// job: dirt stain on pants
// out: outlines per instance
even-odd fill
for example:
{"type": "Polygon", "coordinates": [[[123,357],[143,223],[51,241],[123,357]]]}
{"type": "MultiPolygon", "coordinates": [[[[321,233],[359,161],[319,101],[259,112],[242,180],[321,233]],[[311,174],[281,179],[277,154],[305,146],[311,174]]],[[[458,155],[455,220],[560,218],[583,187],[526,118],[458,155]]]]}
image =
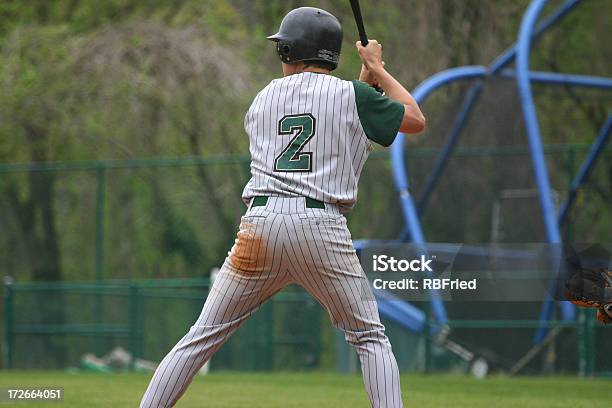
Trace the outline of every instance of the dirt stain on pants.
{"type": "Polygon", "coordinates": [[[264,241],[261,235],[257,231],[256,226],[250,223],[243,222],[240,226],[235,243],[230,252],[229,261],[230,265],[240,273],[247,275],[261,273],[265,266],[265,260],[264,241]]]}

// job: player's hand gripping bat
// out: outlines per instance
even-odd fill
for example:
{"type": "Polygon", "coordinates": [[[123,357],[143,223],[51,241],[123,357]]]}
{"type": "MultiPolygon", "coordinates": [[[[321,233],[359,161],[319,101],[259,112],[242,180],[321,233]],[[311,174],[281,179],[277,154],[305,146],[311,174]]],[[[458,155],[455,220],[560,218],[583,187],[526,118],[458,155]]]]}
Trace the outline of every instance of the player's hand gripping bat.
{"type": "MultiPolygon", "coordinates": [[[[369,42],[365,29],[362,15],[360,7],[359,0],[350,0],[351,7],[354,15],[358,30],[361,43],[362,46],[365,47],[367,46],[369,42]]],[[[375,85],[375,89],[382,94],[383,90],[379,87],[375,85]]]]}

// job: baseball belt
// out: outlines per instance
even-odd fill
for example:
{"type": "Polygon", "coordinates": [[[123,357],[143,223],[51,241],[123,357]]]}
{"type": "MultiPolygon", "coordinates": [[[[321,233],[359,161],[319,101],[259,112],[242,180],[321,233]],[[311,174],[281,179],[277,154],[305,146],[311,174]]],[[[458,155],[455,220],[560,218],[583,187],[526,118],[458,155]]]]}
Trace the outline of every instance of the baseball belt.
{"type": "MultiPolygon", "coordinates": [[[[305,197],[305,202],[306,208],[315,209],[325,209],[325,203],[321,201],[309,197],[305,197]]],[[[269,197],[267,196],[254,196],[251,202],[250,208],[264,206],[267,204],[269,197]]]]}

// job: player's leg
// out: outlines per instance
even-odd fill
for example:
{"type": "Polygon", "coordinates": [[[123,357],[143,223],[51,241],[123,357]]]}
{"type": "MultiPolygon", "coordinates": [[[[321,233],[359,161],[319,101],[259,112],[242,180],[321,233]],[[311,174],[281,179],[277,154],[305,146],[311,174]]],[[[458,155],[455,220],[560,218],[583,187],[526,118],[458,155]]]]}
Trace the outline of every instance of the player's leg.
{"type": "Polygon", "coordinates": [[[292,274],[295,280],[311,293],[328,310],[335,326],[344,332],[347,342],[354,346],[359,356],[365,385],[373,407],[402,407],[399,371],[391,346],[379,317],[377,304],[354,250],[344,216],[320,212],[318,216],[310,216],[288,222],[288,235],[292,240],[289,256],[293,260],[292,274]]]}
{"type": "Polygon", "coordinates": [[[202,366],[249,317],[267,300],[287,284],[287,275],[281,268],[276,266],[274,260],[281,257],[282,245],[278,232],[280,228],[273,215],[266,217],[243,217],[236,242],[213,284],[199,317],[189,331],[175,346],[162,361],[156,371],[141,401],[141,407],[172,407],[185,391],[195,374],[202,366]]]}

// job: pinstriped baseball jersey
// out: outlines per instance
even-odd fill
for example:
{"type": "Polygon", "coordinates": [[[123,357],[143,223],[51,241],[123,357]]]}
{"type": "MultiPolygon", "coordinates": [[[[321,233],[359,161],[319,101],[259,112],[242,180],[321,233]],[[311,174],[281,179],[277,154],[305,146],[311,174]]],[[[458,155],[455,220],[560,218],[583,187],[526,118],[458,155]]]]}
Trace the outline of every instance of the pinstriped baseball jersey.
{"type": "Polygon", "coordinates": [[[302,196],[340,205],[341,212],[349,212],[356,203],[359,177],[371,148],[370,139],[387,146],[391,143],[398,131],[404,112],[404,106],[381,95],[370,87],[358,81],[346,81],[329,75],[305,72],[273,81],[257,95],[245,117],[245,129],[250,139],[251,167],[252,177],[244,189],[243,198],[247,204],[253,196],[302,196]]]}

